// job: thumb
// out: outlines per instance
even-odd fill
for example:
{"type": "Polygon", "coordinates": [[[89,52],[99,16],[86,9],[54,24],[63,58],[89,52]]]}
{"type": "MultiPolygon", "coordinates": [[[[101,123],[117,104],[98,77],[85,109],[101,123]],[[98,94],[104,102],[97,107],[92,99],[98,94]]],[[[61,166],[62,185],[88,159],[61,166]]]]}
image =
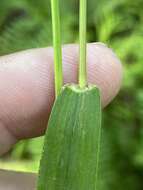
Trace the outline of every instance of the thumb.
{"type": "MultiPolygon", "coordinates": [[[[6,152],[17,140],[27,138],[38,136],[44,133],[54,100],[54,83],[53,52],[53,48],[42,48],[40,49],[34,49],[21,52],[1,57],[0,60],[0,153],[6,152]]],[[[100,88],[101,92],[102,105],[105,106],[114,98],[119,91],[122,77],[122,68],[120,62],[111,49],[107,48],[105,45],[98,43],[88,44],[87,52],[88,78],[88,82],[96,85],[100,88]]],[[[78,45],[67,45],[63,47],[63,67],[64,83],[77,83],[78,79],[78,45]]]]}

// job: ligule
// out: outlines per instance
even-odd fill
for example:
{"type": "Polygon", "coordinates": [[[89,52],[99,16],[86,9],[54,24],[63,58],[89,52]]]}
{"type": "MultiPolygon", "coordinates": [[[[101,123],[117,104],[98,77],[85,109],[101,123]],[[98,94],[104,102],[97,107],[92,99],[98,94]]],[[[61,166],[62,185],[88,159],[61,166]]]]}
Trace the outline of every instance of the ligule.
{"type": "Polygon", "coordinates": [[[81,89],[77,86],[73,85],[68,85],[63,88],[61,93],[57,99],[55,103],[50,117],[47,131],[45,137],[44,150],[41,161],[40,168],[38,184],[38,190],[93,190],[97,189],[98,165],[100,144],[101,128],[101,112],[100,95],[99,90],[95,86],[91,86],[81,89]]]}

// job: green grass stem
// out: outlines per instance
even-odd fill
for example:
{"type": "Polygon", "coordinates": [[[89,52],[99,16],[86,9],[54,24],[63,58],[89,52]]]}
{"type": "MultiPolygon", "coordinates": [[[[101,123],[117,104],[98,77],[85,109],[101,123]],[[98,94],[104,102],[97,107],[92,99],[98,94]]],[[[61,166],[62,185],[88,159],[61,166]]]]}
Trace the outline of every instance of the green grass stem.
{"type": "Polygon", "coordinates": [[[60,19],[59,2],[59,0],[51,0],[51,4],[52,20],[53,34],[53,38],[54,54],[54,64],[55,70],[54,68],[55,74],[55,91],[56,97],[58,96],[61,90],[63,84],[63,80],[62,65],[62,51],[61,40],[61,36],[60,19]]]}
{"type": "Polygon", "coordinates": [[[79,31],[80,35],[79,33],[80,38],[79,36],[80,40],[79,38],[80,44],[80,49],[79,66],[79,84],[80,88],[84,88],[87,84],[87,78],[86,57],[86,30],[87,14],[87,0],[80,0],[80,17],[79,22],[80,26],[79,27],[79,31]]]}

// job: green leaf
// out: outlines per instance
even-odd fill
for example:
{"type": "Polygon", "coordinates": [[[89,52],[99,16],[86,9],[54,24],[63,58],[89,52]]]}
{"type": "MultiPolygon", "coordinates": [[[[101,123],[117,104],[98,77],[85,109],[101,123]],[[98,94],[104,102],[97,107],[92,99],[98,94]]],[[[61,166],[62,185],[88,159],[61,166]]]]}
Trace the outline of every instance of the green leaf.
{"type": "Polygon", "coordinates": [[[57,99],[53,108],[49,122],[48,127],[45,138],[44,149],[41,162],[40,169],[39,179],[38,184],[38,190],[65,190],[95,190],[96,188],[98,172],[99,148],[100,148],[101,124],[101,113],[100,94],[98,89],[94,86],[90,86],[87,88],[81,89],[77,86],[73,85],[71,86],[66,85],[62,92],[57,99]]]}

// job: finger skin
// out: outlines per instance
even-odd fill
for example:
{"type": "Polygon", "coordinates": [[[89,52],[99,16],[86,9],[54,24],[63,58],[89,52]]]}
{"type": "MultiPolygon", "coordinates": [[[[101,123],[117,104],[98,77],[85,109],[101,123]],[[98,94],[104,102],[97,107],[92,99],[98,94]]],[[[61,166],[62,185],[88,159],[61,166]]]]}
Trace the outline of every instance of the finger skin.
{"type": "Polygon", "coordinates": [[[0,190],[35,190],[36,188],[37,175],[32,173],[28,173],[22,172],[24,173],[10,171],[0,170],[0,190]]]}
{"type": "MultiPolygon", "coordinates": [[[[17,140],[27,138],[38,136],[44,133],[46,126],[54,100],[54,73],[53,52],[53,48],[42,48],[40,49],[33,49],[1,57],[0,60],[0,154],[6,152],[17,140]]],[[[100,43],[88,44],[87,53],[88,75],[88,82],[97,85],[101,91],[102,105],[105,106],[116,96],[120,88],[122,77],[122,67],[120,62],[111,49],[100,43]]],[[[78,83],[78,54],[79,50],[78,45],[67,45],[63,47],[63,67],[64,83],[78,83]]]]}

